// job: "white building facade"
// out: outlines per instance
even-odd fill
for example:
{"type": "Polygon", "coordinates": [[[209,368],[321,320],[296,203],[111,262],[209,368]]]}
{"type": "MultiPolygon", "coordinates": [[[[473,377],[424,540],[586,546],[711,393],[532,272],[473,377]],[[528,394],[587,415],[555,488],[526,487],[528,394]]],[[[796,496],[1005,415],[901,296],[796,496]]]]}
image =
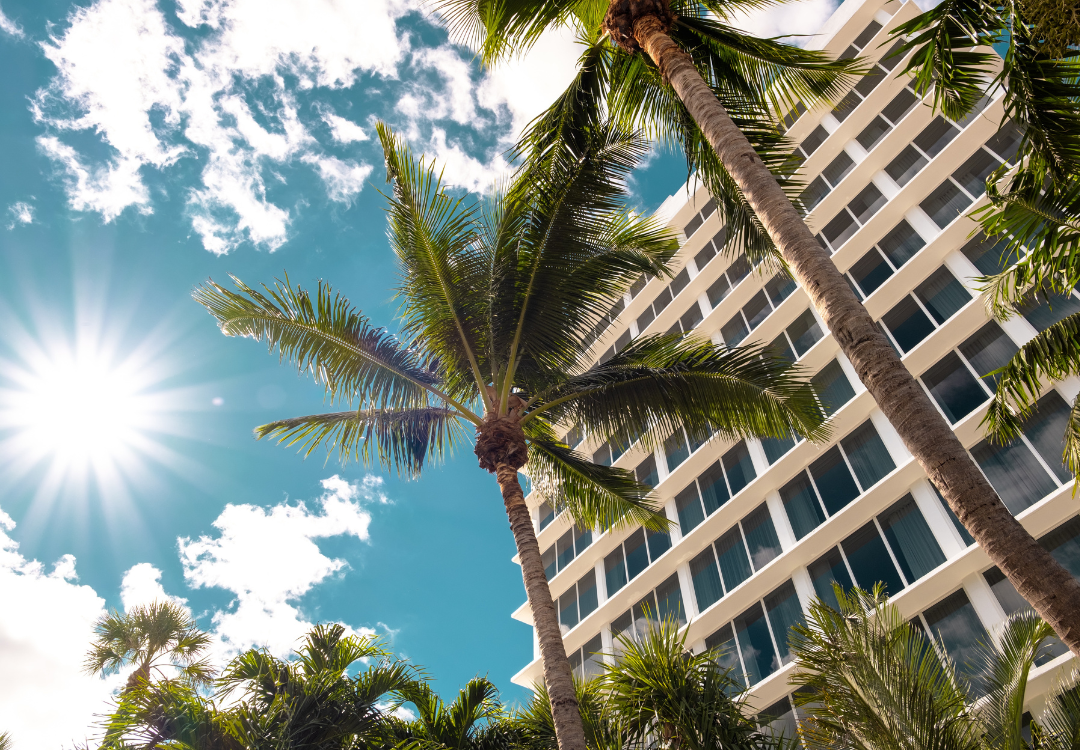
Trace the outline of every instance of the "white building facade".
{"type": "MultiPolygon", "coordinates": [[[[864,387],[802,290],[789,280],[760,274],[743,259],[716,252],[724,231],[705,190],[676,192],[658,211],[683,238],[674,280],[644,279],[613,310],[591,351],[593,361],[609,356],[639,335],[678,330],[709,336],[716,343],[772,342],[804,367],[831,413],[832,440],[822,445],[751,440],[694,445],[679,433],[653,453],[570,436],[577,450],[630,470],[654,488],[674,526],[669,535],[629,528],[603,534],[581,529],[530,494],[542,554],[563,627],[564,644],[578,673],[590,674],[613,646],[613,636],[645,626],[646,611],[680,617],[694,650],[723,645],[728,661],[750,689],[750,706],[785,723],[794,721],[787,634],[816,595],[830,599],[833,581],[869,588],[881,580],[901,612],[941,638],[950,658],[963,666],[976,642],[994,636],[1006,617],[1026,604],[954,518],[864,387]]],[[[1067,381],[1048,388],[1022,440],[1006,448],[987,445],[979,430],[994,384],[981,377],[1000,366],[1038,331],[1080,308],[1077,295],[1030,308],[1003,324],[988,319],[973,279],[997,271],[1000,254],[978,234],[966,212],[985,203],[985,176],[1015,156],[1020,134],[1003,117],[1000,91],[964,122],[952,122],[919,101],[906,80],[894,77],[904,64],[888,56],[890,30],[920,12],[912,1],[846,0],[823,30],[824,48],[836,56],[864,56],[879,63],[835,109],[791,113],[788,134],[801,147],[809,225],[1016,517],[1075,575],[1080,576],[1080,521],[1069,474],[1061,465],[1061,441],[1069,407],[1080,382],[1067,381]]],[[[1072,658],[1062,646],[1054,659],[1034,670],[1029,691],[1033,713],[1072,658]]],[[[532,686],[543,677],[537,648],[514,682],[532,686]]],[[[513,617],[532,623],[527,603],[513,617]]]]}

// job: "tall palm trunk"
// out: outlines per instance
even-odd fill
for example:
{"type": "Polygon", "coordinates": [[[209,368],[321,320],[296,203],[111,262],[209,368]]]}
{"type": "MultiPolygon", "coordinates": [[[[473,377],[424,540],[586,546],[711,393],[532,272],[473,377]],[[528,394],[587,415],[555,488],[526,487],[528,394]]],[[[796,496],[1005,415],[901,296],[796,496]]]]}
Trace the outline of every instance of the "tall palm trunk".
{"type": "Polygon", "coordinates": [[[500,410],[496,407],[477,430],[476,452],[480,466],[495,475],[499,485],[521,565],[523,580],[539,644],[546,688],[549,696],[559,750],[587,750],[584,730],[574,687],[572,672],[563,641],[556,608],[551,595],[532,521],[518,477],[518,469],[525,465],[527,458],[527,444],[517,416],[497,416],[500,410]]]}
{"type": "Polygon", "coordinates": [[[651,9],[628,19],[627,14],[656,0],[616,0],[605,22],[617,42],[626,34],[617,33],[630,27],[635,41],[658,67],[665,80],[670,82],[722,163],[738,185],[861,379],[910,451],[963,524],[1021,594],[1051,626],[1074,653],[1080,657],[1080,584],[1024,529],[1007,508],[860,303],[824,249],[817,242],[788,198],[701,76],[689,56],[677,46],[667,33],[670,21],[651,9]]]}

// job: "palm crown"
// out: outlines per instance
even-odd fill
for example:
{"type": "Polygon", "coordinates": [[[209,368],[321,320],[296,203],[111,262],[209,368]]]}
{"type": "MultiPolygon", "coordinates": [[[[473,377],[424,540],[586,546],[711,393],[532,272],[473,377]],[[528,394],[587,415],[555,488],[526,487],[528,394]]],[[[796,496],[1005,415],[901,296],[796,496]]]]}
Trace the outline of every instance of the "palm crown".
{"type": "Polygon", "coordinates": [[[358,403],[358,409],[277,421],[257,429],[258,436],[272,436],[310,451],[321,445],[335,446],[343,458],[377,459],[410,475],[466,437],[466,427],[513,422],[521,432],[528,453],[515,458],[516,469],[528,462],[535,485],[585,525],[607,527],[623,518],[660,527],[666,523],[645,499],[649,491],[624,470],[594,464],[558,440],[556,427],[562,424],[600,435],[633,435],[658,443],[680,427],[695,435],[821,435],[821,416],[814,395],[788,364],[761,348],[725,349],[703,340],[666,335],[642,337],[602,364],[582,368],[596,323],[641,274],[666,275],[677,241],[652,220],[633,216],[624,209],[626,175],[646,149],[643,140],[612,127],[584,129],[525,170],[502,192],[480,206],[446,194],[432,165],[416,160],[397,137],[379,125],[390,182],[389,238],[400,264],[401,338],[377,328],[322,282],[314,296],[281,282],[262,293],[237,281],[239,293],[208,282],[194,293],[228,334],[261,338],[323,383],[332,398],[358,403]]]}

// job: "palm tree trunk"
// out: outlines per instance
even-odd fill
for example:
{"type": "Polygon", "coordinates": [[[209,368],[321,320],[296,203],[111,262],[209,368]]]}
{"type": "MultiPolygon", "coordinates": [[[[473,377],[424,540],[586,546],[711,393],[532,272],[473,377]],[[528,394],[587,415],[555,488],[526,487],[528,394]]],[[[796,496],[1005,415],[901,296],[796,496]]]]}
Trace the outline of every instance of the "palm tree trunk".
{"type": "Polygon", "coordinates": [[[1076,655],[1080,657],[1080,585],[1015,519],[882,334],[773,177],[694,66],[692,59],[673,42],[660,19],[650,14],[633,21],[634,38],[656,64],[665,80],[669,81],[749,203],[860,377],[903,441],[966,528],[1017,589],[1076,655]]]}
{"type": "Polygon", "coordinates": [[[496,463],[496,474],[520,560],[525,588],[539,643],[545,682],[550,701],[559,750],[586,750],[585,736],[573,682],[572,671],[565,651],[555,605],[550,592],[532,522],[517,475],[517,468],[505,462],[496,463]]]}

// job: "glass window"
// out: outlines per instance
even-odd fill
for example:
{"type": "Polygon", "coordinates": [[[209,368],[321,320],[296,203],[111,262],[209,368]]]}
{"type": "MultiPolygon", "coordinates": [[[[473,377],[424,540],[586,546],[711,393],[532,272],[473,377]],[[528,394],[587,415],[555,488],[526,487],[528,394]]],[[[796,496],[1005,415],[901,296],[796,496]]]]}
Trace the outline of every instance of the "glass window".
{"type": "Polygon", "coordinates": [[[627,574],[630,581],[648,567],[649,561],[644,531],[639,527],[623,543],[626,555],[627,574]]]}
{"type": "Polygon", "coordinates": [[[653,301],[653,308],[657,314],[667,307],[673,299],[671,291],[669,287],[664,287],[653,301]]]}
{"type": "Polygon", "coordinates": [[[885,172],[901,187],[907,184],[928,162],[927,158],[909,144],[885,168],[885,172]]]}
{"type": "Polygon", "coordinates": [[[841,246],[858,230],[859,226],[851,215],[845,210],[841,210],[824,228],[822,232],[832,248],[837,249],[841,246]]]}
{"type": "Polygon", "coordinates": [[[796,357],[792,351],[785,334],[782,333],[770,343],[769,348],[772,354],[778,357],[785,359],[790,363],[796,362],[796,357]]]}
{"type": "Polygon", "coordinates": [[[605,575],[607,595],[610,597],[627,583],[626,567],[622,547],[618,547],[605,558],[605,575]]]}
{"type": "Polygon", "coordinates": [[[904,588],[904,584],[891,559],[883,541],[874,523],[870,522],[844,540],[841,544],[857,583],[860,587],[869,591],[879,582],[884,584],[887,592],[890,596],[899,592],[904,588]]]}
{"type": "Polygon", "coordinates": [[[655,318],[655,314],[651,306],[645,308],[641,315],[638,317],[636,322],[638,327],[639,335],[645,331],[648,326],[655,318]]]}
{"type": "Polygon", "coordinates": [[[743,312],[747,321],[750,330],[756,328],[772,311],[766,298],[764,289],[752,297],[743,308],[743,312]]]}
{"type": "Polygon", "coordinates": [[[665,552],[671,547],[670,535],[666,532],[660,531],[649,531],[647,534],[647,545],[651,561],[654,562],[665,552]]]}
{"type": "Polygon", "coordinates": [[[716,562],[711,546],[702,552],[690,562],[690,571],[695,593],[698,610],[703,611],[723,597],[723,591],[716,562]]]}
{"type": "Polygon", "coordinates": [[[699,324],[703,320],[703,316],[701,312],[700,307],[696,301],[694,301],[680,319],[681,324],[684,332],[689,332],[699,324]]]}
{"type": "Polygon", "coordinates": [[[1017,308],[1024,316],[1038,331],[1042,331],[1070,315],[1080,312],[1080,302],[1072,295],[1060,295],[1041,293],[1026,295],[1026,301],[1017,308]]]}
{"type": "Polygon", "coordinates": [[[780,272],[771,278],[765,285],[765,290],[773,307],[777,307],[794,292],[797,287],[796,283],[786,272],[780,272]]]}
{"type": "Polygon", "coordinates": [[[775,462],[795,446],[795,441],[792,437],[780,438],[767,437],[760,440],[768,462],[771,466],[775,462]]]}
{"type": "Polygon", "coordinates": [[[736,494],[740,491],[756,477],[755,471],[745,442],[741,441],[726,452],[722,458],[722,462],[729,482],[732,494],[736,494]]]}
{"type": "Polygon", "coordinates": [[[992,391],[996,391],[999,375],[988,377],[989,373],[1005,365],[1019,349],[996,322],[990,321],[958,347],[963,355],[992,391]]]}
{"type": "Polygon", "coordinates": [[[592,458],[593,463],[604,466],[612,466],[612,452],[609,444],[606,443],[593,453],[592,458]]]}
{"type": "Polygon", "coordinates": [[[1008,242],[1007,238],[996,242],[990,240],[981,233],[966,244],[961,251],[983,275],[994,275],[1006,269],[1015,259],[1004,255],[1008,242]]]}
{"type": "Polygon", "coordinates": [[[972,455],[1005,504],[1014,515],[1033,505],[1056,488],[1055,484],[1024,443],[1018,440],[1007,446],[993,445],[984,440],[970,450],[972,455]]]}
{"type": "Polygon", "coordinates": [[[696,483],[692,482],[685,489],[676,496],[675,501],[681,531],[684,536],[704,520],[704,515],[699,497],[696,483]]]}
{"type": "Polygon", "coordinates": [[[726,502],[730,497],[721,466],[718,461],[699,476],[699,483],[706,515],[709,515],[726,502]]]}
{"type": "Polygon", "coordinates": [[[920,206],[940,228],[944,229],[974,201],[971,197],[962,191],[951,180],[946,180],[923,201],[920,206]]]}
{"type": "Polygon", "coordinates": [[[629,290],[631,298],[635,298],[645,287],[649,281],[649,277],[645,274],[643,274],[637,278],[629,290]]]}
{"type": "Polygon", "coordinates": [[[673,620],[681,626],[686,623],[685,610],[683,606],[677,574],[673,574],[655,589],[657,601],[658,614],[661,621],[673,620]]]}
{"type": "Polygon", "coordinates": [[[839,122],[843,122],[858,105],[861,101],[860,97],[852,90],[840,101],[832,111],[832,113],[839,122]]]}
{"type": "Polygon", "coordinates": [[[558,557],[558,571],[563,570],[575,556],[573,541],[573,531],[568,531],[557,541],[558,557]]]}
{"type": "Polygon", "coordinates": [[[727,623],[705,639],[706,648],[714,652],[716,661],[722,668],[732,670],[732,676],[741,686],[746,681],[740,662],[732,625],[727,623]]]}
{"type": "Polygon", "coordinates": [[[729,347],[734,347],[744,340],[749,333],[749,330],[742,316],[741,312],[737,312],[721,329],[722,338],[729,347]]]}
{"type": "Polygon", "coordinates": [[[741,522],[752,564],[755,570],[759,571],[766,565],[782,553],[782,549],[766,504],[762,503],[741,522]]]}
{"type": "Polygon", "coordinates": [[[650,487],[655,487],[659,480],[655,459],[654,455],[649,455],[635,468],[635,474],[638,481],[650,487]]]}
{"type": "Polygon", "coordinates": [[[914,139],[914,143],[923,151],[932,158],[939,154],[944,148],[949,143],[959,134],[960,130],[939,115],[914,139]]]}
{"type": "Polygon", "coordinates": [[[941,267],[915,289],[914,293],[923,303],[939,324],[943,323],[967,304],[972,298],[970,293],[945,267],[941,267]]]}
{"type": "Polygon", "coordinates": [[[557,574],[556,545],[553,544],[546,550],[542,554],[542,563],[544,567],[547,580],[549,581],[557,574]]]}
{"type": "Polygon", "coordinates": [[[909,89],[905,88],[898,93],[889,104],[883,108],[882,113],[893,125],[897,125],[915,105],[918,99],[909,89]]]}
{"type": "Polygon", "coordinates": [[[986,181],[990,174],[999,166],[1000,162],[985,150],[980,148],[953,174],[953,178],[966,190],[977,198],[983,195],[986,189],[986,181]]]}
{"type": "Polygon", "coordinates": [[[865,150],[870,151],[892,127],[886,120],[879,116],[877,116],[859,134],[856,139],[865,150]]]}
{"type": "Polygon", "coordinates": [[[822,176],[826,179],[828,183],[834,187],[838,185],[842,180],[854,167],[855,163],[846,152],[841,151],[835,159],[826,167],[822,171],[822,176]]]}
{"type": "Polygon", "coordinates": [[[598,597],[596,583],[595,571],[590,571],[577,582],[579,610],[580,619],[583,619],[597,608],[598,604],[598,597]]]}
{"type": "Polygon", "coordinates": [[[1063,439],[1068,427],[1070,410],[1069,406],[1056,391],[1051,391],[1037,402],[1035,411],[1024,424],[1024,433],[1040,456],[1063,483],[1071,481],[1072,475],[1063,464],[1063,439]]]}
{"type": "Polygon", "coordinates": [[[848,205],[849,209],[860,223],[863,224],[870,218],[887,202],[885,197],[876,186],[871,183],[853,200],[848,205]]]}
{"type": "Polygon", "coordinates": [[[1010,120],[993,136],[986,143],[986,147],[999,157],[1006,160],[1011,164],[1015,164],[1015,157],[1018,151],[1022,136],[1021,131],[1014,121],[1010,120]]]}
{"type": "Polygon", "coordinates": [[[865,296],[869,296],[894,273],[892,269],[879,252],[875,249],[872,249],[852,266],[849,272],[861,289],[865,296]]]}
{"type": "Polygon", "coordinates": [[[730,293],[730,286],[726,276],[721,274],[707,290],[707,295],[712,307],[716,307],[730,293]]]}
{"type": "Polygon", "coordinates": [[[854,392],[842,369],[837,360],[834,359],[811,379],[812,386],[821,401],[827,415],[830,416],[854,396],[854,392]]]}
{"type": "Polygon", "coordinates": [[[806,156],[808,156],[815,152],[818,147],[827,139],[828,133],[823,126],[819,125],[804,139],[800,146],[806,156]]]}
{"type": "Polygon", "coordinates": [[[808,566],[808,570],[817,596],[824,602],[835,609],[839,609],[839,602],[833,589],[833,584],[838,582],[845,590],[851,588],[853,584],[844,561],[838,548],[833,548],[808,566]]]}
{"type": "Polygon", "coordinates": [[[720,570],[725,589],[728,593],[753,574],[741,534],[736,526],[717,539],[714,543],[720,570]]]}
{"type": "Polygon", "coordinates": [[[688,238],[693,235],[702,224],[704,220],[699,214],[695,214],[693,217],[684,228],[684,235],[688,238]]]}
{"type": "Polygon", "coordinates": [[[950,352],[923,374],[922,379],[933,397],[951,423],[955,424],[976,409],[990,397],[955,353],[950,352]]]}
{"type": "Polygon", "coordinates": [[[801,473],[780,489],[780,495],[794,532],[797,539],[801,539],[825,521],[825,516],[812,486],[805,473],[801,473]]]}
{"type": "Polygon", "coordinates": [[[734,620],[735,634],[750,684],[755,684],[773,672],[779,666],[775,649],[771,638],[763,609],[760,603],[756,603],[734,620]]]}
{"type": "Polygon", "coordinates": [[[737,285],[743,279],[750,273],[750,265],[744,254],[739,254],[726,271],[727,276],[733,287],[737,285]]]}
{"type": "Polygon", "coordinates": [[[806,211],[810,212],[829,194],[830,188],[823,178],[818,176],[805,188],[800,197],[800,199],[806,211]]]}
{"type": "Polygon", "coordinates": [[[1050,552],[1052,556],[1076,578],[1080,579],[1080,518],[1074,518],[1060,526],[1040,539],[1040,543],[1050,552]]]}
{"type": "Polygon", "coordinates": [[[549,503],[543,502],[539,507],[539,529],[541,531],[547,527],[556,516],[555,511],[549,503]]]}
{"type": "Polygon", "coordinates": [[[649,592],[643,599],[633,606],[632,612],[636,634],[639,639],[644,637],[648,633],[650,629],[655,629],[658,623],[658,612],[653,592],[649,592]]]}
{"type": "Polygon", "coordinates": [[[786,330],[798,357],[805,355],[816,342],[823,338],[823,333],[816,319],[808,308],[804,313],[797,318],[786,330]]]}
{"type": "Polygon", "coordinates": [[[882,317],[882,321],[892,335],[896,343],[903,352],[909,352],[913,348],[934,330],[934,326],[930,319],[910,296],[905,296],[901,301],[882,317]]]}
{"type": "Polygon", "coordinates": [[[603,671],[603,649],[602,636],[599,634],[585,644],[582,650],[584,656],[583,665],[583,679],[589,680],[599,676],[603,671]]]}
{"type": "Polygon", "coordinates": [[[789,698],[785,697],[763,711],[758,715],[757,720],[765,733],[774,738],[784,738],[793,742],[798,738],[798,726],[794,711],[791,705],[789,698]]]}
{"type": "Polygon", "coordinates": [[[667,439],[664,444],[664,451],[666,458],[669,472],[673,470],[689,457],[690,451],[683,430],[680,428],[667,439]]]}
{"type": "Polygon", "coordinates": [[[780,662],[777,666],[788,663],[794,658],[790,652],[788,641],[791,628],[798,624],[804,624],[802,609],[793,583],[789,580],[765,598],[765,606],[779,652],[780,662]]]}
{"type": "MultiPolygon", "coordinates": [[[[705,268],[710,260],[715,256],[717,251],[711,242],[707,242],[701,250],[694,256],[694,263],[699,273],[705,268]]],[[[722,228],[721,232],[725,231],[722,228]]]]}
{"type": "Polygon", "coordinates": [[[989,642],[988,635],[962,588],[925,612],[924,616],[932,633],[938,638],[960,673],[970,677],[972,667],[979,664],[979,642],[989,642]]]}
{"type": "Polygon", "coordinates": [[[826,510],[830,516],[836,514],[860,494],[859,490],[838,447],[834,446],[810,465],[809,469],[826,510]]]}
{"type": "Polygon", "coordinates": [[[670,284],[671,292],[673,296],[677,295],[689,284],[689,271],[684,267],[672,280],[670,284]]]}
{"type": "Polygon", "coordinates": [[[879,517],[883,532],[907,580],[913,583],[947,560],[911,495],[907,494],[879,517]]]}
{"type": "Polygon", "coordinates": [[[913,257],[926,243],[923,239],[910,225],[906,220],[901,220],[899,224],[884,237],[878,244],[879,248],[883,251],[896,268],[900,267],[913,257]]]}
{"type": "Polygon", "coordinates": [[[580,555],[592,542],[592,530],[587,528],[582,529],[576,525],[573,528],[574,535],[575,555],[580,555]]]}
{"type": "Polygon", "coordinates": [[[867,420],[839,442],[847,456],[862,487],[867,490],[895,468],[894,462],[871,421],[867,420]]]}

